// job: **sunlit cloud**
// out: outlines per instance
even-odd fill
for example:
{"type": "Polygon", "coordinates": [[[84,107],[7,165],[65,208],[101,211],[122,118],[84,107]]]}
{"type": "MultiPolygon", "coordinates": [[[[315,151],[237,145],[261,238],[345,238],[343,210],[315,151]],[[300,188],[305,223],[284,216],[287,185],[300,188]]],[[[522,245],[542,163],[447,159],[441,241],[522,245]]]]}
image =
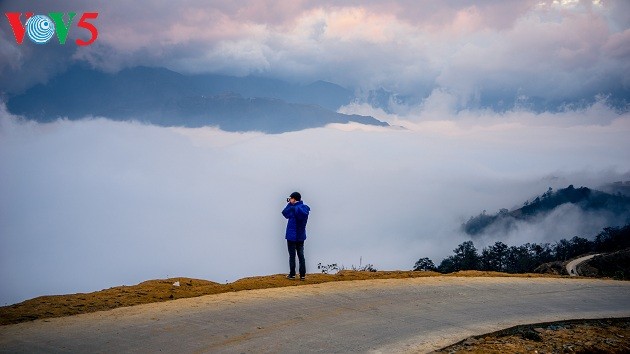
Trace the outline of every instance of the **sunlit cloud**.
{"type": "MultiPolygon", "coordinates": [[[[187,1],[177,3],[99,2],[91,4],[90,8],[99,10],[99,41],[89,48],[71,49],[74,53],[66,58],[66,65],[76,62],[87,62],[99,69],[114,71],[136,65],[163,66],[184,73],[215,72],[237,75],[255,74],[304,82],[324,80],[360,90],[384,88],[400,94],[425,96],[435,89],[445,89],[458,94],[463,105],[472,102],[481,95],[485,97],[504,93],[572,100],[620,89],[628,89],[628,35],[630,17],[623,15],[629,7],[624,1],[592,2],[550,2],[528,1],[509,3],[491,1],[460,5],[432,0],[421,5],[399,1],[381,2],[266,2],[247,1],[238,3],[187,1]]],[[[38,52],[50,50],[43,46],[34,51],[29,47],[10,44],[1,53],[7,62],[1,74],[6,86],[16,74],[8,68],[22,67],[26,71],[37,65],[38,52]]],[[[41,81],[61,70],[54,68],[20,85],[32,85],[37,78],[41,81]]],[[[85,9],[85,3],[68,1],[61,9],[85,9]]],[[[23,9],[26,5],[15,2],[3,2],[1,9],[23,9]]],[[[58,4],[42,1],[30,6],[44,11],[58,4]]],[[[11,39],[10,29],[6,25],[0,28],[11,39]]]]}

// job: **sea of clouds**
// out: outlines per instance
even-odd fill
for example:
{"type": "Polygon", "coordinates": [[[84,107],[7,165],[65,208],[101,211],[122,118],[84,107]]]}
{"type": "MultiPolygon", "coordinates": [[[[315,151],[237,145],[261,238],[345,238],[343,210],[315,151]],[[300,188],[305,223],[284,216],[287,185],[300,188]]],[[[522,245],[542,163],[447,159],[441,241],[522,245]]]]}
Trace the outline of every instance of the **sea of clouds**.
{"type": "MultiPolygon", "coordinates": [[[[421,105],[402,116],[387,114],[366,105],[349,105],[340,111],[347,113],[370,114],[393,125],[385,128],[347,124],[274,135],[258,133],[228,133],[212,127],[194,129],[156,127],[134,122],[117,122],[98,117],[77,121],[60,120],[45,124],[25,120],[0,110],[0,306],[41,295],[94,291],[114,286],[136,284],[144,280],[180,276],[201,278],[223,283],[244,277],[288,272],[284,230],[286,222],[280,213],[290,192],[300,191],[311,210],[307,231],[306,254],[308,272],[317,272],[317,263],[350,266],[369,263],[379,270],[409,270],[420,257],[429,257],[438,265],[459,243],[470,239],[459,230],[462,222],[486,209],[491,214],[502,208],[514,208],[552,188],[588,186],[595,188],[609,182],[630,179],[630,114],[614,112],[602,100],[586,109],[554,113],[466,111],[450,111],[447,94],[436,92],[421,105]]],[[[501,238],[510,246],[530,242],[551,242],[575,236],[591,237],[609,222],[598,215],[586,216],[574,208],[566,208],[534,224],[522,225],[501,238]]],[[[479,249],[496,240],[487,238],[474,241],[479,249]]]]}

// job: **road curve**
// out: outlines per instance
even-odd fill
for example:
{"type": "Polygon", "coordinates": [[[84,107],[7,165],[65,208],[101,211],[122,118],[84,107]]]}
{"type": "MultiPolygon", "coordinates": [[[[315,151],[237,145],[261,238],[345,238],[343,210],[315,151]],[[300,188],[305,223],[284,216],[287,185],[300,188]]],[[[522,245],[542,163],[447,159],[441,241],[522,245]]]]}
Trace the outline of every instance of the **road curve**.
{"type": "Polygon", "coordinates": [[[577,267],[579,264],[591,259],[596,256],[601,254],[592,254],[594,255],[590,255],[578,258],[567,263],[566,267],[567,273],[571,276],[577,276],[579,275],[577,269],[577,267]]]}
{"type": "Polygon", "coordinates": [[[591,279],[547,278],[471,278],[442,276],[438,277],[341,282],[220,294],[124,308],[63,318],[49,319],[0,327],[0,352],[160,352],[196,353],[215,352],[327,352],[425,352],[440,348],[472,335],[477,335],[520,324],[580,318],[630,317],[630,282],[591,279]]]}

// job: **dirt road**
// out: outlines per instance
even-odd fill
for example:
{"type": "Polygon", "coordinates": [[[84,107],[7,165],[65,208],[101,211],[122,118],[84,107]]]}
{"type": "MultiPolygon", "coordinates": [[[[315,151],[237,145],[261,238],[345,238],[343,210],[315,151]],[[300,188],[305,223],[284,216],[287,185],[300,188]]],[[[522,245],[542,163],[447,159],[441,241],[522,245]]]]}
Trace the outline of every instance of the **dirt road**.
{"type": "Polygon", "coordinates": [[[0,327],[0,352],[66,351],[79,352],[288,352],[427,352],[468,337],[520,324],[576,318],[597,318],[630,316],[630,282],[603,280],[547,278],[478,278],[433,277],[429,278],[374,280],[330,283],[307,286],[256,290],[220,294],[131,307],[70,317],[43,320],[0,327]]]}
{"type": "Polygon", "coordinates": [[[567,271],[570,276],[578,276],[577,266],[581,263],[593,258],[600,254],[595,254],[586,256],[570,261],[566,266],[567,271]]]}

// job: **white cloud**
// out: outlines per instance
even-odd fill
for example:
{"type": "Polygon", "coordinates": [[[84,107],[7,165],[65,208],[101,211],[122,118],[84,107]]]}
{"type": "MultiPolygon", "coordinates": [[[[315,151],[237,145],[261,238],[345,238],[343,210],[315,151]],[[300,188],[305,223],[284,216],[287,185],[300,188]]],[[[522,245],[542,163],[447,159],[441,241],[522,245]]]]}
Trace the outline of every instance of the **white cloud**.
{"type": "MultiPolygon", "coordinates": [[[[17,120],[3,110],[0,114],[0,277],[0,302],[4,304],[43,294],[89,291],[170,276],[197,277],[221,282],[247,276],[286,272],[286,254],[283,236],[285,222],[280,213],[287,194],[298,189],[312,208],[306,250],[309,272],[316,272],[317,262],[353,265],[372,263],[377,269],[409,269],[419,257],[430,257],[437,263],[466,238],[457,230],[461,222],[485,209],[491,212],[518,204],[553,187],[590,186],[626,178],[630,168],[628,135],[630,118],[599,107],[582,112],[548,113],[544,117],[517,111],[500,117],[490,111],[444,116],[439,120],[386,116],[406,124],[407,130],[338,125],[278,135],[228,133],[212,128],[163,128],[98,119],[41,124],[17,120]],[[594,115],[609,116],[608,123],[590,124],[594,115]]],[[[527,238],[524,232],[514,240],[527,238]]]]}
{"type": "MultiPolygon", "coordinates": [[[[630,24],[620,12],[627,6],[623,1],[609,1],[596,4],[585,2],[560,6],[532,1],[522,1],[517,4],[491,1],[455,5],[441,1],[428,1],[420,5],[401,1],[348,3],[340,5],[332,2],[251,2],[192,1],[174,3],[92,2],[89,10],[98,12],[99,40],[88,48],[71,47],[62,53],[53,53],[58,61],[86,61],[98,68],[110,71],[137,65],[163,66],[182,72],[218,72],[237,75],[257,74],[303,82],[327,80],[349,87],[371,89],[382,86],[392,91],[421,97],[437,88],[457,94],[462,102],[499,94],[515,96],[517,92],[529,96],[571,100],[619,89],[628,89],[628,52],[623,50],[630,24]]],[[[41,46],[34,50],[29,46],[14,46],[4,54],[14,63],[17,50],[26,66],[16,73],[5,68],[2,76],[5,82],[15,81],[15,76],[37,71],[40,80],[61,70],[55,66],[44,71],[33,67],[51,67],[37,58],[54,46],[41,46]]],[[[60,7],[56,2],[42,1],[30,6],[36,11],[88,11],[84,2],[69,1],[60,7]]],[[[15,1],[2,3],[2,10],[23,11],[29,6],[15,1]]],[[[6,25],[0,29],[11,39],[10,31],[6,25]]],[[[70,37],[80,36],[80,31],[72,30],[70,37]]]]}

